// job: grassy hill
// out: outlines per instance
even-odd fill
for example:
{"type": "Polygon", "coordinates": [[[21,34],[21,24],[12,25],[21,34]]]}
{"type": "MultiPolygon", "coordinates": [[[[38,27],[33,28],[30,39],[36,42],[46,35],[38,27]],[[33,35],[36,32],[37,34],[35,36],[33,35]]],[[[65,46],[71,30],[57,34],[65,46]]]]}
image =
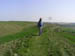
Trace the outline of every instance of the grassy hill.
{"type": "Polygon", "coordinates": [[[25,22],[0,22],[0,32],[1,30],[0,37],[0,56],[75,56],[75,35],[68,32],[67,33],[64,27],[63,29],[65,31],[65,32],[62,31],[62,26],[61,28],[59,25],[53,24],[44,24],[43,30],[43,34],[40,36],[38,36],[38,30],[36,24],[37,23],[25,22]]]}

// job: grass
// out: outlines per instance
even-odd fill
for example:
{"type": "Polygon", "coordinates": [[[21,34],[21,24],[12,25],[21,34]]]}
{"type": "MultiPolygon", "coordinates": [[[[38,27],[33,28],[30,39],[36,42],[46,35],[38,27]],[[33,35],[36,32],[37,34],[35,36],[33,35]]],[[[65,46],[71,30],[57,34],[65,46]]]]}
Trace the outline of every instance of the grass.
{"type": "Polygon", "coordinates": [[[25,28],[26,28],[33,24],[34,25],[34,23],[29,23],[29,22],[27,23],[27,22],[10,22],[10,21],[9,22],[0,22],[0,37],[2,37],[2,36],[6,36],[6,35],[12,35],[12,34],[15,34],[21,31],[25,28]],[[29,24],[28,23],[29,23],[29,24]]]}
{"type": "Polygon", "coordinates": [[[75,36],[69,33],[63,33],[62,31],[61,35],[62,35],[66,38],[70,40],[68,41],[72,41],[70,42],[75,43],[75,36]]]}
{"type": "MultiPolygon", "coordinates": [[[[69,42],[72,41],[73,43],[75,38],[69,33],[69,36],[68,33],[58,32],[57,32],[53,29],[56,29],[57,26],[53,24],[45,24],[44,28],[43,29],[43,34],[40,36],[38,36],[38,30],[36,26],[34,25],[36,24],[31,23],[25,23],[28,25],[29,24],[29,26],[25,26],[22,31],[9,35],[4,36],[0,38],[0,41],[2,42],[0,42],[3,47],[4,45],[4,47],[0,49],[1,50],[2,50],[0,54],[0,56],[3,56],[1,55],[6,56],[14,56],[15,54],[19,56],[75,56],[75,47],[73,45],[75,44],[69,42]],[[3,50],[4,48],[4,52],[3,50]],[[1,54],[2,53],[4,54],[1,54]]],[[[21,26],[23,26],[22,24],[21,26]]],[[[15,23],[16,25],[16,22],[15,23]]]]}
{"type": "Polygon", "coordinates": [[[28,28],[24,30],[15,34],[4,36],[0,38],[0,44],[3,43],[8,42],[14,40],[18,38],[23,38],[21,37],[27,36],[31,34],[32,34],[32,33],[35,29],[34,27],[34,30],[31,30],[31,28],[28,28]]]}
{"type": "MultiPolygon", "coordinates": [[[[25,28],[21,30],[23,30],[17,33],[11,34],[2,37],[0,37],[0,45],[2,43],[8,42],[17,39],[17,38],[21,38],[25,36],[32,35],[32,32],[36,30],[36,28],[34,28],[35,26],[30,26],[30,25],[28,26],[28,23],[27,26],[25,25],[25,28]],[[34,30],[31,29],[34,28],[34,30]]],[[[24,26],[24,23],[23,24],[19,24],[24,26]]],[[[18,23],[17,23],[18,24],[18,23]]],[[[25,24],[26,24],[26,23],[25,24]]],[[[11,25],[11,24],[10,24],[11,25]]],[[[20,27],[21,27],[21,26],[20,27]]],[[[15,30],[14,31],[15,31],[15,30]]],[[[11,33],[11,32],[10,33],[11,33]]]]}

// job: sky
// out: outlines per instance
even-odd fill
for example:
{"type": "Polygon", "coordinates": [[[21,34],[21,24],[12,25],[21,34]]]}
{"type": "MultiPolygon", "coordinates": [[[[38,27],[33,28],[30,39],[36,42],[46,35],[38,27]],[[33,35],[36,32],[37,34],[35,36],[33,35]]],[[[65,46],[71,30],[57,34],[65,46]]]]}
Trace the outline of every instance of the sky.
{"type": "Polygon", "coordinates": [[[75,22],[75,0],[0,0],[0,21],[16,21],[14,20],[19,21],[38,21],[40,17],[44,20],[42,21],[53,22],[75,22]]]}

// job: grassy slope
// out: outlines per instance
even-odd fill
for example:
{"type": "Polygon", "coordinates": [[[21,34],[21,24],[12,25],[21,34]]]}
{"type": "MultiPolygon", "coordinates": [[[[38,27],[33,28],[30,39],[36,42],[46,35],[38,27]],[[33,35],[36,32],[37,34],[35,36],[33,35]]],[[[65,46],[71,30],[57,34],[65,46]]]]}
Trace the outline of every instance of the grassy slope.
{"type": "Polygon", "coordinates": [[[0,22],[0,37],[8,35],[11,35],[21,31],[25,28],[30,27],[28,26],[34,25],[34,23],[28,22],[12,22],[14,21],[10,22],[11,21],[7,22],[0,22]]]}
{"type": "Polygon", "coordinates": [[[29,24],[25,22],[0,22],[0,27],[1,29],[0,29],[0,43],[4,43],[4,42],[7,42],[12,40],[15,40],[16,38],[19,38],[24,36],[24,34],[28,34],[24,32],[27,32],[29,30],[28,28],[33,27],[32,25],[34,25],[34,23],[29,23],[29,24]],[[2,27],[3,26],[3,27],[2,27]],[[28,29],[28,30],[27,29],[28,29]]]}
{"type": "Polygon", "coordinates": [[[0,22],[0,37],[3,36],[11,34],[13,34],[22,30],[24,26],[19,25],[20,23],[7,22],[0,22]]]}
{"type": "MultiPolygon", "coordinates": [[[[58,33],[54,31],[55,27],[56,26],[48,25],[44,27],[44,31],[42,35],[40,36],[37,35],[38,32],[36,27],[35,26],[28,29],[28,28],[24,30],[21,32],[18,37],[20,36],[20,37],[24,37],[25,38],[21,38],[12,42],[12,46],[10,43],[11,47],[10,49],[9,47],[8,52],[6,52],[5,56],[10,56],[16,53],[17,55],[22,56],[75,56],[75,45],[74,47],[72,43],[70,43],[70,39],[66,38],[64,38],[68,36],[66,34],[62,35],[62,33],[58,33]],[[23,35],[21,36],[20,34],[22,34],[23,31],[23,35]],[[26,31],[27,29],[27,33],[26,31]],[[65,35],[67,36],[64,36],[65,35]],[[10,50],[11,49],[11,52],[10,50]]],[[[73,42],[75,42],[74,40],[73,42]]]]}
{"type": "Polygon", "coordinates": [[[4,54],[4,52],[6,52],[7,50],[10,49],[12,42],[14,42],[14,40],[24,37],[24,36],[28,36],[28,34],[31,34],[30,31],[32,32],[33,30],[29,30],[29,29],[31,27],[31,28],[34,28],[35,23],[31,23],[31,22],[0,22],[1,25],[1,27],[4,26],[8,24],[10,28],[7,27],[6,28],[5,27],[0,29],[0,31],[3,31],[4,28],[7,32],[3,33],[3,34],[1,33],[3,36],[0,35],[0,56],[2,56],[4,54]],[[21,28],[21,30],[19,29],[17,31],[15,31],[17,28],[15,27],[15,25],[18,26],[21,28]],[[14,30],[12,30],[10,26],[12,26],[13,25],[14,30]],[[9,29],[11,29],[11,31],[9,31],[9,33],[8,32],[9,29]],[[13,34],[12,31],[14,31],[13,34]],[[5,43],[3,44],[3,43],[5,43]],[[27,29],[28,29],[28,30],[27,29]],[[15,33],[14,33],[15,32],[15,33]]]}

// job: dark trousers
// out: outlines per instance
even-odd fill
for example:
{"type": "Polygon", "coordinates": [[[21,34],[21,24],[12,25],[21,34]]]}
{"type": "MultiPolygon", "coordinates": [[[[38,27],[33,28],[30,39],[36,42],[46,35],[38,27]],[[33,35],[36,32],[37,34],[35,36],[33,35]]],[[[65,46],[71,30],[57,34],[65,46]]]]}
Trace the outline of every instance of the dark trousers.
{"type": "Polygon", "coordinates": [[[42,27],[39,27],[39,37],[42,33],[42,27]]]}

